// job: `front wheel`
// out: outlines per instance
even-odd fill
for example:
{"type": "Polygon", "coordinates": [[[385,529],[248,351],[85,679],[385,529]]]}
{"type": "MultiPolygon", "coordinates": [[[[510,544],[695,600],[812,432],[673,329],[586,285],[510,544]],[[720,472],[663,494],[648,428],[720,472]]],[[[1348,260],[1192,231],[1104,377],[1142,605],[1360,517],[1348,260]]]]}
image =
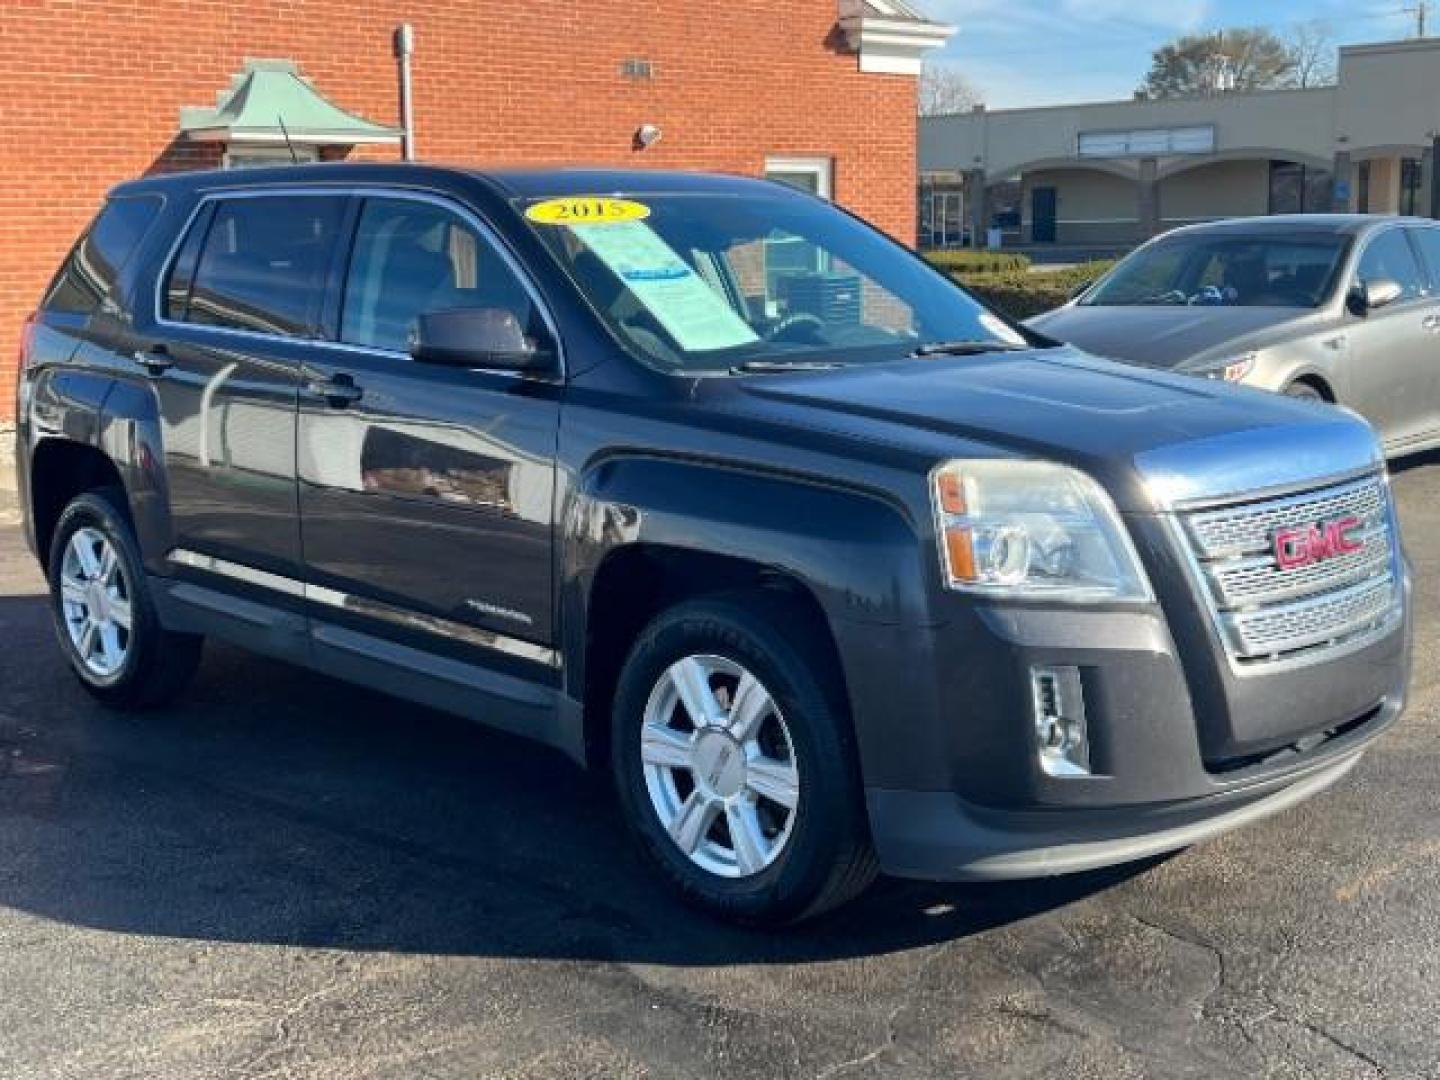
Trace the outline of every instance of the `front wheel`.
{"type": "Polygon", "coordinates": [[[876,874],[847,715],[824,650],[777,629],[800,621],[765,595],[685,603],[661,615],[642,633],[620,676],[613,716],[612,765],[622,805],[646,855],[686,899],[716,915],[751,923],[789,923],[834,907],[860,892],[876,874]]]}
{"type": "Polygon", "coordinates": [[[180,692],[194,673],[201,655],[202,638],[168,631],[161,626],[153,604],[131,529],[121,510],[123,494],[110,489],[80,494],[63,510],[56,528],[48,561],[53,615],[60,643],[74,672],[87,691],[107,705],[124,708],[145,708],[164,704],[180,692]]]}
{"type": "Polygon", "coordinates": [[[1320,391],[1310,383],[1302,382],[1294,382],[1285,388],[1284,392],[1285,396],[1307,401],[1322,402],[1326,400],[1320,391]]]}

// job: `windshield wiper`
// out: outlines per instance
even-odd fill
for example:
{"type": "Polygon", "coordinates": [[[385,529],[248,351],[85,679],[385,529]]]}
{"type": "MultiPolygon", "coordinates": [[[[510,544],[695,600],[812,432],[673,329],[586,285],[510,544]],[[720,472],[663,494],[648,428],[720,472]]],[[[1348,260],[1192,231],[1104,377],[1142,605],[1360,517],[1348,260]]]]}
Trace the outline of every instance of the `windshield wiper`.
{"type": "Polygon", "coordinates": [[[918,358],[941,355],[952,356],[973,356],[991,353],[1027,349],[1027,345],[989,340],[954,340],[929,342],[919,345],[909,355],[918,358]]]}
{"type": "Polygon", "coordinates": [[[787,361],[779,360],[749,360],[734,366],[729,370],[733,373],[778,373],[783,372],[832,370],[847,366],[837,361],[822,361],[800,360],[787,361]]]}

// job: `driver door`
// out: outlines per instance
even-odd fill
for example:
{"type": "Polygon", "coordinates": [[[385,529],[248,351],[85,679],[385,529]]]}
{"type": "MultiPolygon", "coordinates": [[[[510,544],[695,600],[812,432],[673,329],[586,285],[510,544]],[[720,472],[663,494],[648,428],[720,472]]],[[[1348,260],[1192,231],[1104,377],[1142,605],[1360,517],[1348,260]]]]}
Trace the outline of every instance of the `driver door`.
{"type": "Polygon", "coordinates": [[[1430,328],[1436,315],[1436,303],[1406,229],[1395,225],[1372,236],[1360,253],[1351,287],[1379,280],[1394,280],[1402,289],[1400,298],[1388,306],[1361,315],[1349,314],[1347,330],[1350,402],[1374,425],[1388,449],[1399,448],[1440,428],[1435,405],[1437,338],[1430,328]]]}
{"type": "MultiPolygon", "coordinates": [[[[298,464],[304,558],[320,623],[338,624],[424,651],[534,676],[536,664],[553,669],[552,510],[561,379],[416,362],[407,352],[409,336],[420,313],[457,308],[498,309],[513,315],[522,327],[545,326],[538,302],[508,257],[473,215],[447,203],[398,193],[360,200],[341,301],[330,314],[340,342],[313,350],[302,374],[298,464]]],[[[316,648],[336,645],[318,628],[316,648]]]]}

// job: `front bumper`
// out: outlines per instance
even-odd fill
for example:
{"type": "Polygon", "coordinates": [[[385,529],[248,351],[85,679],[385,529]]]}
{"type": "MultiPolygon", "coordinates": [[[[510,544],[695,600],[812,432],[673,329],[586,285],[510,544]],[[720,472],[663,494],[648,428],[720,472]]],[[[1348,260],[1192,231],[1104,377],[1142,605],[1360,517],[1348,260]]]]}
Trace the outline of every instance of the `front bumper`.
{"type": "Polygon", "coordinates": [[[994,812],[970,806],[951,793],[867,790],[869,813],[883,871],[896,876],[940,881],[974,881],[1019,879],[1064,874],[1132,861],[1183,848],[1294,806],[1338,781],[1354,767],[1363,752],[1356,750],[1326,763],[1243,790],[1166,805],[1074,811],[994,812]]]}
{"type": "Polygon", "coordinates": [[[1208,687],[1198,668],[1221,663],[1215,647],[1157,609],[1124,611],[1046,610],[978,606],[957,600],[944,624],[929,628],[837,634],[849,677],[872,834],[882,869],[891,874],[935,880],[980,880],[1051,875],[1124,862],[1180,848],[1287,808],[1337,782],[1403,710],[1410,668],[1409,576],[1404,574],[1405,618],[1385,637],[1323,662],[1248,676],[1208,687]],[[1059,664],[1081,669],[1094,776],[1050,777],[1039,766],[1033,732],[1030,670],[1059,664]],[[1213,729],[1222,722],[1228,732],[1249,732],[1243,756],[1230,755],[1235,739],[1217,740],[1213,729]]]}

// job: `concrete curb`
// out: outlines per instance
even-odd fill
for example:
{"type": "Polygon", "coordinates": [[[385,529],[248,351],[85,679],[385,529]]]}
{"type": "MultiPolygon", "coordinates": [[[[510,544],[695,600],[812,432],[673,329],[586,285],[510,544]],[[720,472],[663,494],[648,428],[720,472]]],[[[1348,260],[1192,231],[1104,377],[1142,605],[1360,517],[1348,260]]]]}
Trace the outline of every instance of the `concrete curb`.
{"type": "Polygon", "coordinates": [[[15,429],[13,425],[7,422],[0,422],[0,492],[16,493],[18,483],[15,471],[14,445],[15,429]]]}

